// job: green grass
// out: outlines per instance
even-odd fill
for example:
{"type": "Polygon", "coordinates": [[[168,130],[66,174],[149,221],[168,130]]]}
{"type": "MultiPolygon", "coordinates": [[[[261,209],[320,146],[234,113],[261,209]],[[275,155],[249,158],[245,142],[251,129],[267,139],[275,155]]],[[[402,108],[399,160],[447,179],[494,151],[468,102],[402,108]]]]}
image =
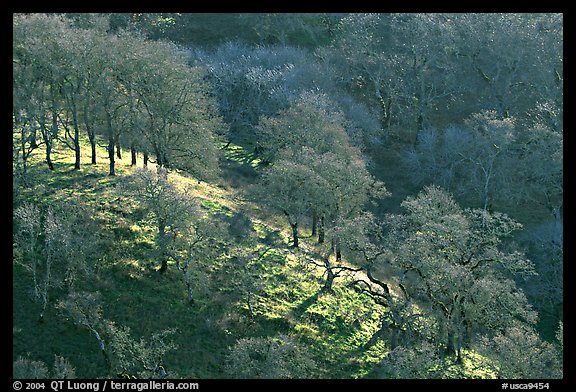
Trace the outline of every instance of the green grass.
{"type": "Polygon", "coordinates": [[[226,216],[230,217],[234,215],[231,209],[215,201],[211,200],[204,200],[201,202],[201,206],[205,208],[214,214],[222,214],[226,216]]]}
{"type": "MultiPolygon", "coordinates": [[[[167,355],[163,362],[172,375],[189,378],[224,378],[223,363],[229,348],[240,338],[254,336],[272,336],[282,333],[294,336],[310,348],[319,367],[319,376],[329,378],[366,378],[389,352],[385,342],[379,341],[366,350],[364,346],[378,329],[382,309],[374,305],[370,298],[349,288],[345,276],[336,280],[333,293],[320,293],[323,282],[322,271],[304,263],[302,255],[313,257],[316,250],[312,239],[302,238],[302,247],[297,250],[288,247],[289,233],[283,218],[262,210],[257,205],[239,200],[234,192],[219,185],[200,182],[184,173],[172,172],[169,178],[183,189],[187,189],[215,219],[230,217],[241,211],[250,217],[254,229],[252,241],[229,243],[227,252],[198,267],[207,279],[195,285],[196,304],[192,307],[187,303],[185,287],[180,272],[171,264],[163,276],[154,271],[158,267],[154,226],[146,218],[147,214],[120,186],[125,176],[132,172],[127,151],[116,164],[116,177],[109,176],[105,149],[100,148],[97,165],[88,165],[89,146],[84,142],[82,167],[79,171],[73,170],[73,153],[60,146],[54,150],[55,171],[49,171],[39,150],[30,159],[30,186],[18,189],[14,205],[25,202],[47,203],[77,199],[94,209],[102,237],[99,257],[91,261],[96,268],[95,276],[79,282],[77,290],[100,291],[103,301],[103,317],[121,326],[129,326],[135,339],[139,339],[169,328],[178,330],[173,338],[178,348],[167,355]],[[229,280],[234,246],[253,252],[266,246],[269,237],[276,237],[275,248],[262,257],[257,268],[261,289],[253,299],[254,320],[250,319],[245,299],[229,280]]],[[[56,310],[54,304],[67,295],[65,288],[52,289],[44,323],[37,322],[40,305],[30,298],[31,274],[15,262],[13,272],[13,361],[22,356],[52,364],[56,355],[65,357],[74,365],[78,377],[91,378],[106,376],[105,366],[96,340],[87,330],[76,326],[56,310]]],[[[238,146],[231,146],[226,153],[228,157],[252,165],[256,162],[238,146]]]]}
{"type": "Polygon", "coordinates": [[[259,166],[262,162],[260,158],[258,158],[254,152],[250,152],[244,147],[236,144],[230,143],[223,143],[220,147],[224,152],[226,159],[236,162],[249,165],[253,167],[259,166]]]}

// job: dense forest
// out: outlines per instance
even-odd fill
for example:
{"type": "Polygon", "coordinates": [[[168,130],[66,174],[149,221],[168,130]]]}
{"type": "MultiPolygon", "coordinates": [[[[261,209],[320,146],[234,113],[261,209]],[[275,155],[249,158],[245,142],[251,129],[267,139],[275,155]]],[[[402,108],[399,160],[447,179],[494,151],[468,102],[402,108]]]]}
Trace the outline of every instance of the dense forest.
{"type": "Polygon", "coordinates": [[[217,378],[526,379],[563,379],[563,14],[479,14],[475,13],[287,14],[70,13],[66,14],[13,14],[13,277],[13,378],[217,378]]]}

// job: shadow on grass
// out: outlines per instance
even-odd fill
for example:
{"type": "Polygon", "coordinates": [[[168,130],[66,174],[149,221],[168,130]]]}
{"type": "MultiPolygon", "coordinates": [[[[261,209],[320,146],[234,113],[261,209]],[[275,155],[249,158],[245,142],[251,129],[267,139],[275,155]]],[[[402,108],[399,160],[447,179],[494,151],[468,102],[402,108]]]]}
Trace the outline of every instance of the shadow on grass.
{"type": "Polygon", "coordinates": [[[308,308],[316,302],[321,295],[326,293],[326,291],[321,288],[317,291],[317,292],[309,297],[300,304],[295,308],[293,309],[292,314],[295,318],[298,318],[304,314],[308,308]]]}

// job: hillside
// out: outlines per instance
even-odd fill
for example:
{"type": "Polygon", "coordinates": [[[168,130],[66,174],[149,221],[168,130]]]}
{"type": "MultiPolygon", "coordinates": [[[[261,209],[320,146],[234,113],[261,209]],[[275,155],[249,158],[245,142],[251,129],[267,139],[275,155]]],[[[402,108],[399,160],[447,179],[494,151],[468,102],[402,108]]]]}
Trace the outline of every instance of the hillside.
{"type": "MultiPolygon", "coordinates": [[[[198,181],[182,173],[170,172],[170,179],[181,186],[191,185],[194,197],[202,199],[201,204],[216,221],[242,214],[248,218],[252,240],[235,243],[231,240],[218,255],[203,265],[206,282],[194,282],[195,306],[188,306],[180,273],[171,261],[166,275],[159,275],[154,257],[153,231],[131,198],[122,193],[120,185],[134,169],[124,160],[119,161],[115,178],[106,175],[106,157],[102,150],[98,165],[83,165],[80,171],[71,170],[74,156],[59,148],[54,158],[56,169],[49,172],[38,155],[34,156],[30,172],[35,184],[19,190],[18,202],[31,201],[37,204],[78,201],[93,208],[98,226],[99,256],[91,261],[95,273],[77,283],[75,291],[99,292],[102,296],[102,316],[118,325],[129,327],[134,338],[146,338],[161,330],[176,329],[172,338],[176,348],[165,355],[164,364],[171,377],[198,378],[227,378],[224,364],[230,348],[241,338],[287,335],[306,345],[318,366],[317,378],[353,378],[370,376],[389,350],[383,340],[364,348],[378,329],[383,309],[376,306],[367,295],[359,294],[349,286],[351,278],[346,276],[337,279],[332,292],[322,292],[323,276],[310,260],[321,263],[315,242],[307,239],[305,230],[301,249],[289,248],[288,230],[282,230],[282,220],[248,201],[234,188],[225,184],[210,184],[198,181]],[[245,252],[260,254],[265,247],[270,249],[253,268],[260,287],[252,302],[253,314],[251,319],[241,288],[234,284],[234,254],[245,252]]],[[[66,358],[76,370],[77,377],[92,378],[106,376],[106,367],[99,351],[97,342],[87,329],[77,326],[54,306],[67,295],[65,287],[51,287],[47,309],[42,322],[38,321],[40,305],[31,298],[31,274],[18,263],[18,248],[13,269],[13,359],[24,358],[43,362],[50,368],[56,355],[66,358]]],[[[232,165],[247,165],[232,153],[232,165]]]]}
{"type": "Polygon", "coordinates": [[[13,378],[349,379],[563,378],[563,13],[345,13],[341,14],[17,13],[13,15],[12,193],[13,378]]]}

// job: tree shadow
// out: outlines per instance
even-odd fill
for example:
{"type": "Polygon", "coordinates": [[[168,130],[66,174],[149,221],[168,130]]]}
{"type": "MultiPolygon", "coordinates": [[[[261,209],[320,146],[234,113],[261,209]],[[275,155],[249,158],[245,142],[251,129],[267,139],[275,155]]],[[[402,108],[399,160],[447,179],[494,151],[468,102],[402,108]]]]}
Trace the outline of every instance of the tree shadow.
{"type": "Polygon", "coordinates": [[[317,301],[320,296],[321,295],[325,293],[325,289],[324,291],[321,287],[317,292],[309,297],[301,303],[295,308],[293,309],[292,314],[295,318],[298,318],[303,315],[309,307],[317,301]]]}

